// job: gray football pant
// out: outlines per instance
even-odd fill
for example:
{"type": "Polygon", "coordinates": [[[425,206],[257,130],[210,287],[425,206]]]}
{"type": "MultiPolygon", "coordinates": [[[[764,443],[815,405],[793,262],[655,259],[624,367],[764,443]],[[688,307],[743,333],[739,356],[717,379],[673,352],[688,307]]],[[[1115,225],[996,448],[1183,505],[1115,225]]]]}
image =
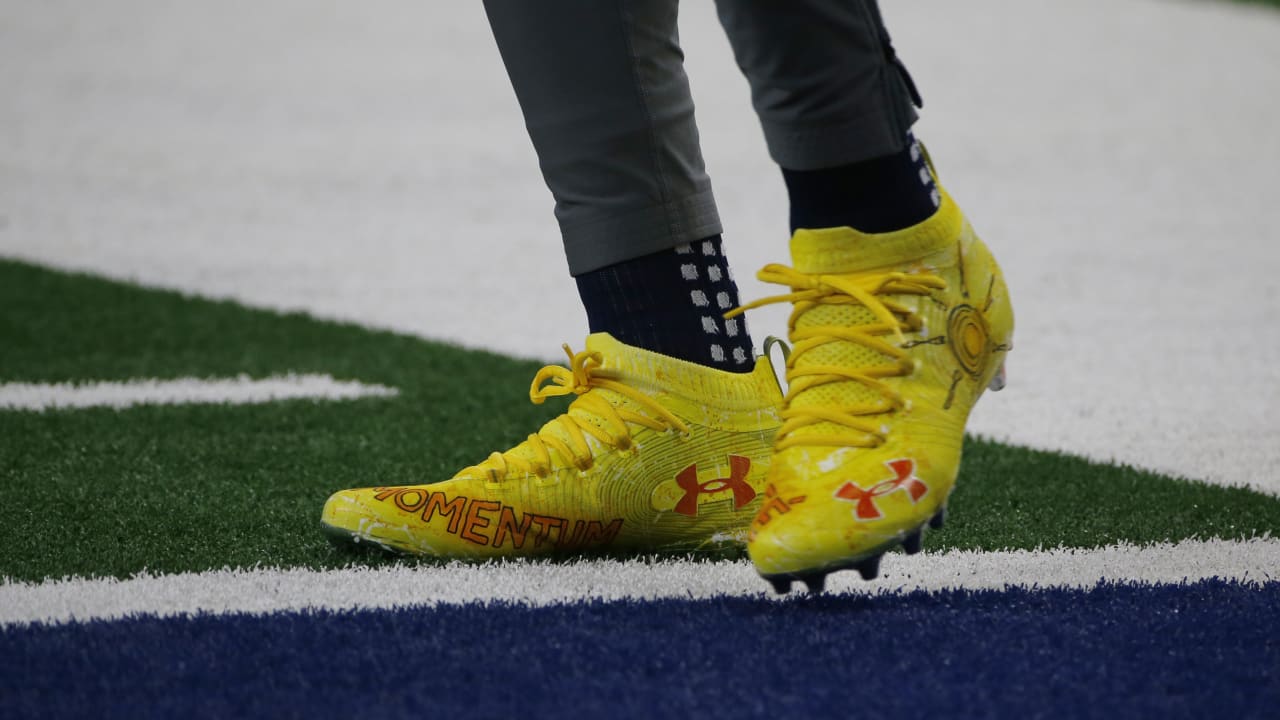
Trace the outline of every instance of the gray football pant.
{"type": "MultiPolygon", "coordinates": [[[[703,160],[677,29],[678,0],[485,0],[486,12],[536,150],[543,176],[552,193],[571,274],[575,275],[721,233],[721,225],[703,160]]],[[[915,116],[912,81],[894,55],[875,0],[717,0],[718,12],[739,66],[747,78],[770,153],[779,166],[796,171],[833,167],[900,151],[915,116]]]]}

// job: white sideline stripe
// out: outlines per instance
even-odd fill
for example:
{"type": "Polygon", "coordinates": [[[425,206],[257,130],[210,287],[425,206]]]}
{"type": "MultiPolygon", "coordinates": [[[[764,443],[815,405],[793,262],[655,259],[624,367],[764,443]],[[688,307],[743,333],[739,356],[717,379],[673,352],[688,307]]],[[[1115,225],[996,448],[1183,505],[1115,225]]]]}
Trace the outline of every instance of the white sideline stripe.
{"type": "MultiPolygon", "coordinates": [[[[265,614],[279,611],[368,609],[500,601],[540,606],[592,599],[598,600],[773,596],[746,560],[718,562],[586,560],[564,564],[519,561],[425,567],[356,568],[328,571],[301,569],[227,570],[169,575],[138,575],[125,580],[72,578],[34,583],[0,581],[0,625],[117,619],[133,615],[169,616],[236,613],[265,614]]],[[[1268,537],[1246,541],[1192,540],[1141,547],[1126,544],[1091,550],[1011,551],[987,553],[958,551],[912,556],[894,554],[885,559],[881,579],[866,584],[849,571],[829,576],[829,592],[858,594],[954,588],[1058,587],[1089,588],[1104,580],[1152,583],[1176,583],[1217,577],[1255,585],[1280,579],[1280,540],[1268,537]]]]}
{"type": "Polygon", "coordinates": [[[182,378],[171,380],[141,379],[82,383],[0,383],[0,409],[21,410],[37,410],[100,407],[125,408],[138,405],[196,404],[253,404],[294,399],[346,400],[367,397],[388,397],[398,395],[398,389],[375,384],[365,384],[357,381],[337,380],[326,374],[290,374],[257,379],[242,375],[232,378],[182,378]]]}

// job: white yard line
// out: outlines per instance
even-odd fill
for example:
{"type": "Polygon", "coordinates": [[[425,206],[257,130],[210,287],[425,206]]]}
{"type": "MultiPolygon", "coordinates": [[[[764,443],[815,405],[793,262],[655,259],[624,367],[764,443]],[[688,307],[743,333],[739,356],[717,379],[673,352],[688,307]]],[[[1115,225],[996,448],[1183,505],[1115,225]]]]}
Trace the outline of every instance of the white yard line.
{"type": "Polygon", "coordinates": [[[124,408],[140,405],[209,404],[255,404],[294,399],[347,400],[368,397],[391,397],[399,394],[396,388],[345,380],[337,380],[326,374],[285,374],[256,379],[243,375],[232,378],[182,378],[170,380],[138,379],[117,382],[57,383],[0,383],[0,410],[38,410],[101,407],[124,408]]]}
{"type": "MultiPolygon", "coordinates": [[[[705,598],[719,596],[771,596],[766,586],[746,561],[713,563],[616,561],[583,561],[569,564],[510,562],[479,565],[457,563],[435,568],[359,568],[330,571],[302,569],[227,570],[171,575],[141,575],[124,580],[75,578],[37,583],[0,582],[0,625],[116,619],[132,615],[176,616],[198,613],[266,613],[312,609],[341,610],[503,601],[538,606],[594,599],[705,598]]],[[[1280,538],[1245,541],[1193,540],[1143,547],[1124,545],[1088,550],[1016,551],[987,553],[959,552],[886,557],[881,578],[868,584],[849,571],[829,576],[829,593],[868,593],[955,588],[1058,587],[1091,587],[1102,581],[1176,583],[1216,577],[1254,584],[1280,579],[1280,538]]]]}

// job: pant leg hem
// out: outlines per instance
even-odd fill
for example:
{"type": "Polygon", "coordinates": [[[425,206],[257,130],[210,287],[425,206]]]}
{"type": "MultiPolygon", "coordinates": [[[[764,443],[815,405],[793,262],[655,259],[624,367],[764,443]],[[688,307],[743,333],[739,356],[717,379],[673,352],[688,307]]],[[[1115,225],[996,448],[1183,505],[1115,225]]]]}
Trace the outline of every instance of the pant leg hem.
{"type": "Polygon", "coordinates": [[[569,271],[573,276],[719,234],[722,228],[712,191],[708,189],[695,195],[632,211],[575,222],[571,225],[560,224],[569,271]]]}
{"type": "Polygon", "coordinates": [[[789,170],[806,171],[840,166],[895,153],[905,148],[907,133],[917,116],[913,107],[903,112],[890,112],[885,109],[877,109],[849,122],[836,125],[819,125],[808,127],[762,121],[766,142],[771,156],[778,165],[789,170]]]}

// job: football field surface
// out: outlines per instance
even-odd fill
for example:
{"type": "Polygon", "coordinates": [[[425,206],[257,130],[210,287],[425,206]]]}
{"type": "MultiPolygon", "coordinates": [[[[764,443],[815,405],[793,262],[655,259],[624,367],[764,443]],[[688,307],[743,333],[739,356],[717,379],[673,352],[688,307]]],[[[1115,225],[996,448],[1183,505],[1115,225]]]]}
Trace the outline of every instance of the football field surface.
{"type": "MultiPolygon", "coordinates": [[[[0,398],[0,716],[467,715],[486,717],[573,711],[626,717],[940,714],[944,716],[1268,716],[1280,697],[1280,337],[1267,329],[1280,312],[1274,190],[1280,180],[1274,84],[1280,65],[1280,13],[1251,5],[1161,2],[884,3],[891,30],[927,101],[921,127],[945,182],[1005,265],[1019,323],[1008,388],[978,405],[947,527],[929,536],[922,556],[887,555],[878,581],[836,574],[826,596],[774,598],[733,546],[695,557],[612,556],[482,565],[399,560],[333,549],[318,532],[319,507],[334,489],[435,481],[521,439],[564,407],[527,404],[528,382],[565,340],[580,348],[585,329],[535,163],[480,8],[405,3],[162,3],[128,0],[104,10],[62,1],[0,9],[0,398]]],[[[725,245],[746,299],[771,292],[750,276],[762,263],[785,260],[785,197],[709,4],[684,3],[682,29],[706,152],[725,222],[725,245]]],[[[751,314],[756,339],[785,331],[785,314],[751,314]]]]}
{"type": "MultiPolygon", "coordinates": [[[[444,476],[496,442],[511,442],[558,410],[512,403],[537,364],[410,337],[5,262],[0,267],[6,346],[0,405],[43,395],[55,407],[0,410],[4,447],[0,503],[12,513],[1,529],[0,595],[5,695],[22,714],[81,714],[97,706],[96,687],[114,688],[107,710],[124,715],[331,712],[372,703],[386,713],[407,712],[418,690],[402,691],[420,657],[447,666],[436,702],[442,710],[499,714],[524,706],[550,711],[572,690],[575,706],[638,716],[669,706],[729,717],[743,714],[730,695],[697,693],[691,677],[712,676],[760,643],[780,643],[823,692],[799,695],[767,679],[787,665],[779,656],[747,672],[776,706],[795,712],[832,712],[828,694],[841,675],[831,662],[908,663],[899,642],[926,647],[992,682],[1056,646],[1079,662],[1113,653],[1123,673],[1033,674],[998,706],[1006,713],[1037,705],[1043,692],[1084,692],[1096,703],[1141,676],[1139,665],[1154,661],[1170,672],[1139,686],[1132,708],[1195,710],[1224,703],[1250,714],[1276,699],[1274,630],[1279,630],[1280,499],[1248,488],[1228,487],[984,440],[971,439],[947,529],[931,534],[928,554],[886,558],[883,578],[869,584],[838,574],[827,597],[775,599],[734,551],[695,557],[616,557],[488,564],[397,561],[337,550],[318,534],[318,509],[329,492],[347,486],[411,483],[444,476]],[[476,702],[467,666],[499,671],[518,686],[476,702]],[[117,390],[97,406],[60,407],[68,389],[112,386],[117,390]],[[336,378],[299,398],[297,384],[277,379],[243,395],[244,378],[336,378]],[[576,666],[547,684],[561,663],[540,656],[540,646],[601,667],[589,674],[576,666]],[[1227,661],[1248,668],[1197,687],[1188,679],[1227,661]],[[310,664],[317,657],[377,680],[310,664]],[[464,404],[453,397],[458,387],[471,388],[464,404]]],[[[931,674],[920,704],[942,707],[956,699],[959,675],[931,674]]],[[[913,705],[877,683],[871,708],[902,713],[913,705]]]]}

